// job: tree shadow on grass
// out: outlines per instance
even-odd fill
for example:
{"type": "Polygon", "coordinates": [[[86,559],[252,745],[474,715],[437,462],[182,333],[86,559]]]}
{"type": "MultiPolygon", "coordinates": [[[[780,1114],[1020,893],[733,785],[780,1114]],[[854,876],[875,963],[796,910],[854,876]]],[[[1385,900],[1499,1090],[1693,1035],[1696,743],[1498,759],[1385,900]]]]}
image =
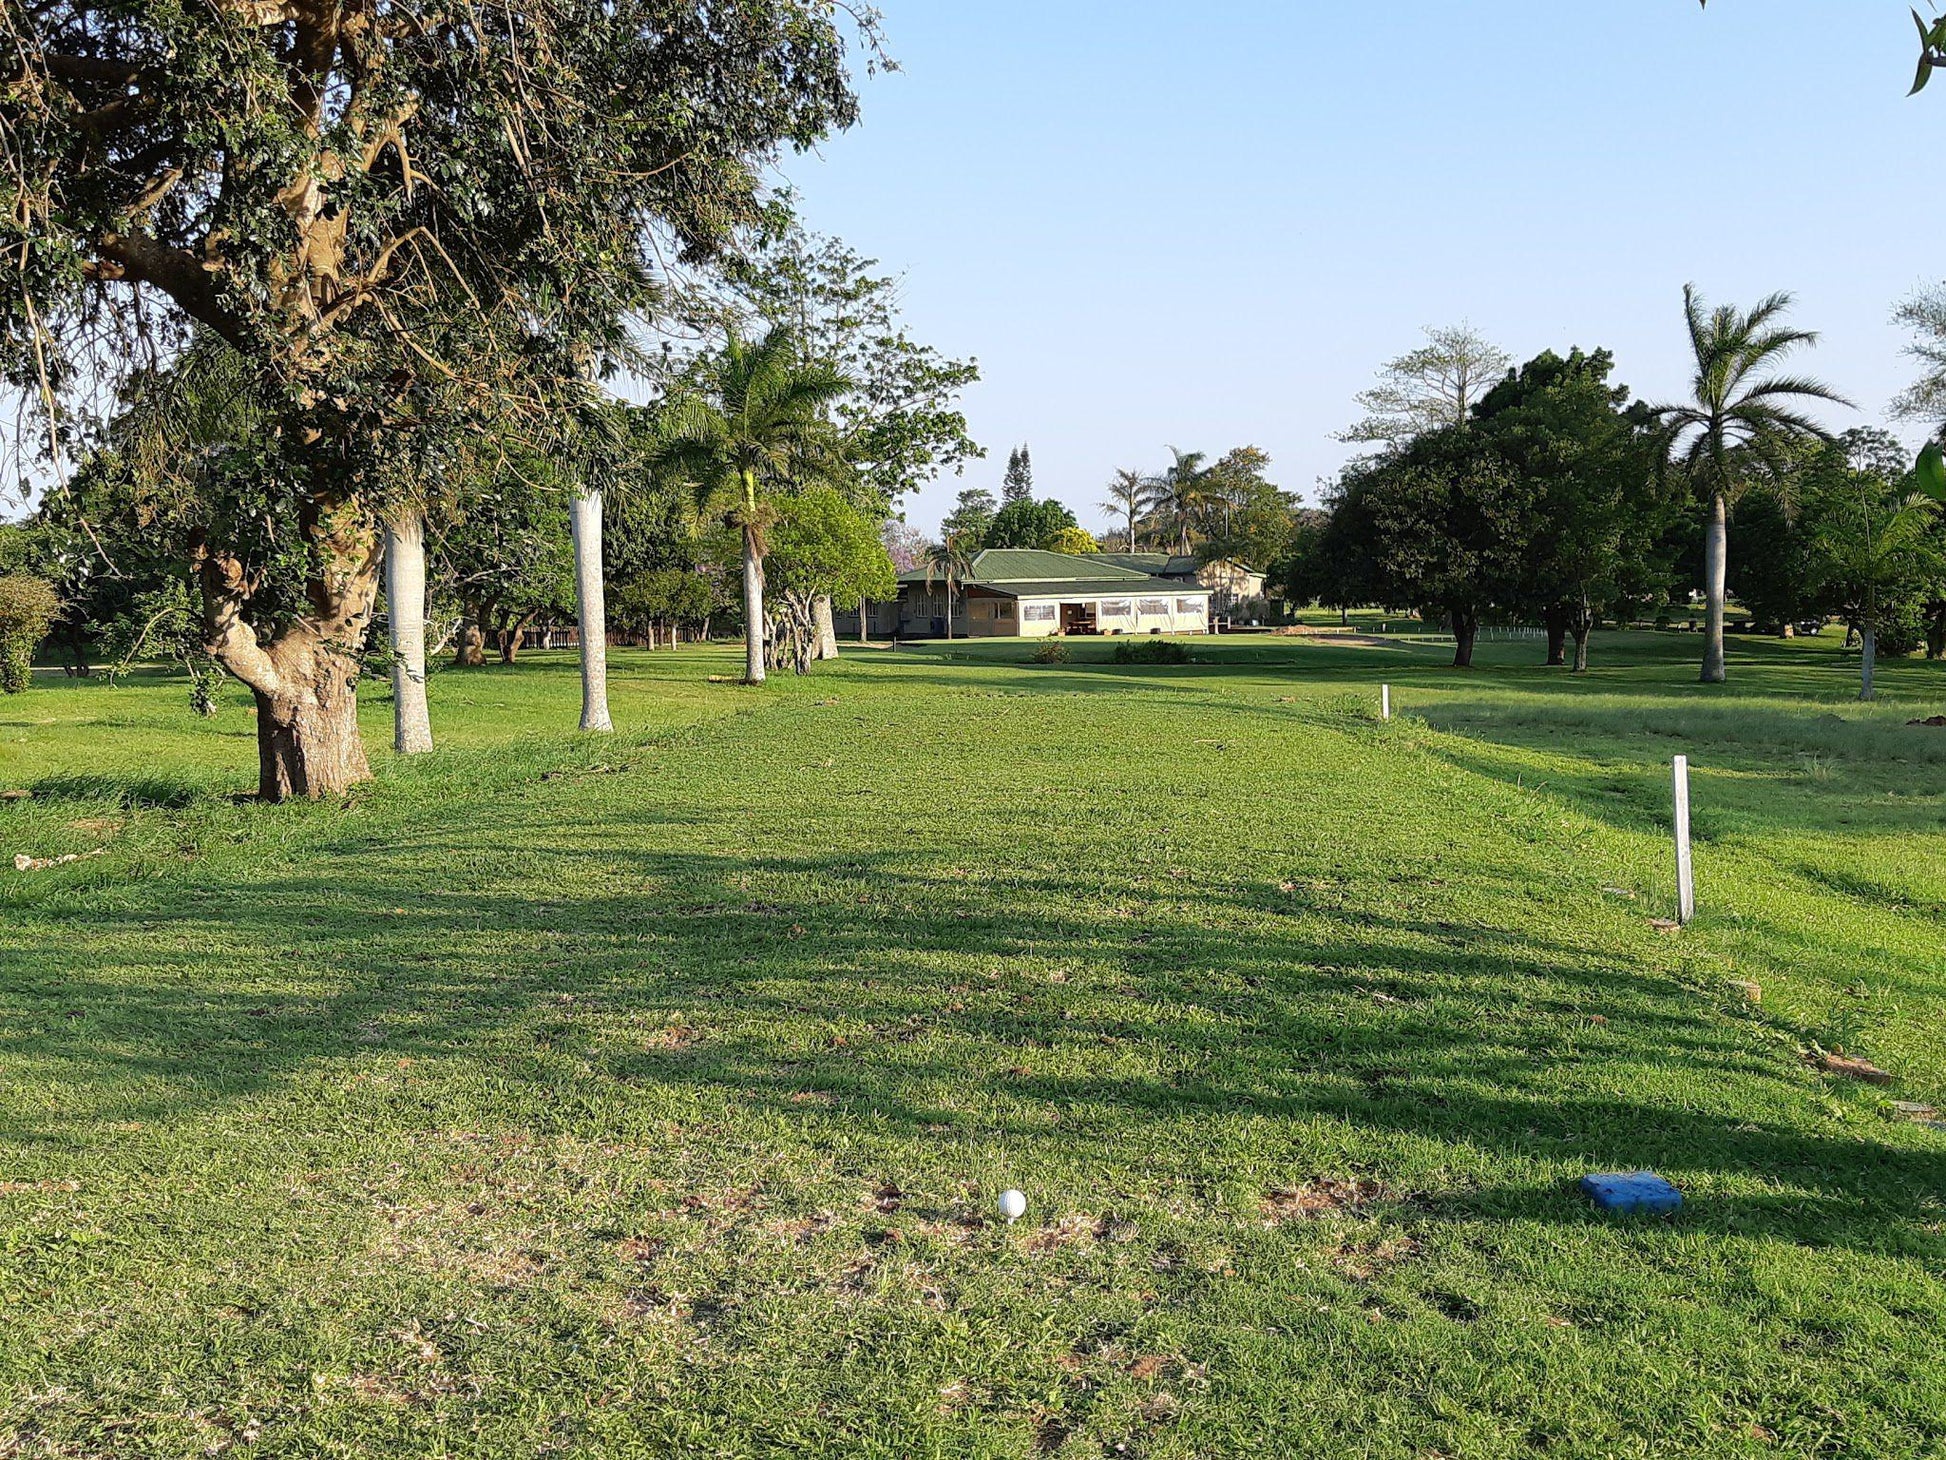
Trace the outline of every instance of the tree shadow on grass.
{"type": "MultiPolygon", "coordinates": [[[[1018,873],[1003,891],[922,872],[889,851],[785,857],[594,848],[549,854],[514,872],[471,836],[433,825],[392,859],[342,854],[323,874],[221,886],[134,887],[7,991],[0,1055],[49,1070],[73,1115],[0,1114],[0,1137],[54,1153],[87,1144],[105,1114],[171,1125],[325,1071],[396,1060],[481,1062],[534,1097],[517,1102],[537,1129],[608,1137],[650,1117],[664,1094],[795,1124],[813,1142],[849,1132],[861,1116],[885,1139],[996,1138],[1142,1167],[1159,1148],[1192,1165],[1210,1122],[1244,1122],[1275,1150],[1278,1130],[1334,1131],[1345,1161],[1376,1172],[1436,1162],[1460,1173],[1424,1200],[1431,1216],[1587,1220],[1550,1177],[1530,1188],[1468,1178],[1467,1167],[1516,1161],[1583,1169],[1659,1165],[1706,1188],[1697,1225],[1874,1252],[1946,1252],[1935,1226],[1946,1153],[1803,1128],[1812,1084],[1740,1017],[1704,1002],[1672,978],[1622,970],[1589,949],[1528,934],[1302,901],[1282,911],[1248,888],[1198,885],[1146,906],[1137,887],[1080,905],[1067,879],[1018,873]],[[466,887],[427,885],[426,862],[467,871],[466,887]]],[[[617,830],[596,816],[564,841],[617,830]]]]}

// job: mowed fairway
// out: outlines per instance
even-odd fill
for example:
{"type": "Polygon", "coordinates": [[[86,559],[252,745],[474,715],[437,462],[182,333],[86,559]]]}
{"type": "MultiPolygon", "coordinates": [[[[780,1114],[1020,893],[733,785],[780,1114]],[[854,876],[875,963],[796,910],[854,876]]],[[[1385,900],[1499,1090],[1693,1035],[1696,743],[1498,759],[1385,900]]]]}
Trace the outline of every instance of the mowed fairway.
{"type": "MultiPolygon", "coordinates": [[[[1536,667],[1537,645],[1489,644],[1468,676],[1432,641],[1354,650],[1265,639],[1199,644],[1190,668],[1112,669],[1100,644],[1043,667],[1019,644],[859,653],[807,679],[735,688],[735,648],[616,656],[614,738],[570,736],[579,690],[566,659],[436,677],[432,707],[445,746],[335,804],[274,808],[231,801],[255,776],[250,711],[234,694],[211,723],[190,718],[175,680],[41,685],[0,705],[0,785],[35,790],[0,815],[0,1456],[1525,1456],[1933,1456],[1946,1444],[1946,1131],[1902,1118],[1891,1101],[1946,1103],[1946,733],[1903,723],[1946,708],[1946,667],[1889,665],[1881,704],[1862,708],[1836,642],[1735,644],[1728,690],[1694,685],[1694,638],[1603,637],[1585,682],[1536,667]],[[1702,920],[1670,937],[1669,755],[1694,758],[1702,920]],[[1651,1167],[1690,1200],[1675,1220],[1604,1219],[1573,1190],[1584,1172],[1651,1167]],[[1896,1074],[1889,1090],[1832,1078],[1805,1057],[1840,1044],[1896,1074]],[[106,854],[16,874],[11,855],[106,854]],[[1031,1201],[1012,1229],[992,1216],[1006,1185],[1031,1201]],[[1376,723],[1381,679],[1405,718],[1376,723]]],[[[367,734],[388,742],[389,705],[372,702],[367,734]]]]}

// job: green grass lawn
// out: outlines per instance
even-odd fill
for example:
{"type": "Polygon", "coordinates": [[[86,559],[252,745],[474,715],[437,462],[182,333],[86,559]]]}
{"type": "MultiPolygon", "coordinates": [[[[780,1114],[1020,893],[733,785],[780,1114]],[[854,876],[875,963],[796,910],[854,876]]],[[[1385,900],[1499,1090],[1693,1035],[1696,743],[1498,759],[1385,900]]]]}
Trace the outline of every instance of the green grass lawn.
{"type": "MultiPolygon", "coordinates": [[[[1901,1118],[1893,1100],[1946,1104],[1946,733],[1903,723],[1946,708],[1946,666],[1895,663],[1867,708],[1836,640],[1735,642],[1729,687],[1695,685],[1693,635],[1602,636],[1585,680],[1537,667],[1538,645],[1487,642],[1469,675],[1430,637],[1371,649],[1258,638],[1199,644],[1188,668],[1113,668],[1099,643],[1054,666],[1009,643],[864,653],[759,691],[707,681],[735,671],[735,648],[615,656],[613,738],[572,736],[579,688],[565,658],[434,678],[439,750],[330,805],[255,806],[253,725],[242,696],[198,722],[176,680],[41,684],[0,706],[0,785],[34,790],[0,811],[0,1456],[1443,1456],[1939,1456],[1946,1441],[1946,1132],[1901,1118]],[[1694,759],[1701,921],[1670,937],[1669,756],[1694,759]],[[1573,1190],[1585,1172],[1649,1167],[1679,1182],[1690,1201],[1675,1219],[1604,1219],[1573,1190]],[[1820,1073],[1806,1053],[1839,1045],[1894,1072],[1887,1090],[1820,1073]],[[14,873],[10,857],[96,852],[65,867],[14,873]],[[991,1217],[1005,1185],[1032,1202],[1012,1229],[991,1217]],[[1375,722],[1382,679],[1403,718],[1375,722]]],[[[389,742],[389,705],[373,697],[367,736],[389,742]]]]}

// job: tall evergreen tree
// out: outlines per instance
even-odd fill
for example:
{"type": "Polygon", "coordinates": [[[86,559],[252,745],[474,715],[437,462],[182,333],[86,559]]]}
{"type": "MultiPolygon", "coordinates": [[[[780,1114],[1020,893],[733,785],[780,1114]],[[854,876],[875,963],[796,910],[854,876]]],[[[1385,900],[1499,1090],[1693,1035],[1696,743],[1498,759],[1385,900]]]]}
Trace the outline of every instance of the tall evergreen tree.
{"type": "Polygon", "coordinates": [[[1002,504],[1009,505],[1032,500],[1034,482],[1030,450],[1025,443],[1011,450],[1002,486],[1002,504]]]}

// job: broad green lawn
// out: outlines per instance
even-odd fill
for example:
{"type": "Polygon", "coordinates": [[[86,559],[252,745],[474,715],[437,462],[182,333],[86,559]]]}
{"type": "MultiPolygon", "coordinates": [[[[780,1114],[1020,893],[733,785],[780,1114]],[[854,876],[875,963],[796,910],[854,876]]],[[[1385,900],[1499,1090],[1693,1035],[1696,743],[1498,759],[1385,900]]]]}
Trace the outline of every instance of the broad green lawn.
{"type": "MultiPolygon", "coordinates": [[[[241,695],[198,722],[178,681],[42,682],[0,706],[0,786],[33,790],[0,813],[0,1457],[530,1456],[1941,1456],[1946,1436],[1946,1131],[1904,1118],[1892,1101],[1946,1103],[1946,732],[1904,723],[1946,708],[1946,665],[1889,665],[1884,700],[1861,707],[1837,641],[1736,643],[1728,689],[1696,686],[1691,635],[1603,636],[1586,680],[1537,667],[1537,645],[1488,643],[1467,675],[1429,638],[1361,648],[1267,638],[1198,643],[1188,668],[1110,668],[1104,644],[1037,666],[1020,643],[859,652],[805,680],[735,687],[736,648],[615,656],[615,737],[576,738],[577,680],[566,658],[435,677],[439,750],[330,805],[255,806],[251,713],[241,695]],[[1701,921],[1671,936],[1668,759],[1694,759],[1701,921]],[[1605,1219],[1574,1191],[1583,1173],[1651,1166],[1688,1194],[1676,1219],[1605,1219]],[[1825,1075],[1807,1056],[1839,1046],[1894,1073],[1890,1089],[1825,1075]],[[1017,1183],[1032,1207],[1012,1229],[992,1219],[995,1193],[1017,1183]],[[106,854],[17,873],[11,855],[106,854]],[[1375,721],[1379,681],[1392,682],[1402,719],[1375,721]]],[[[389,704],[372,696],[367,736],[388,744],[389,704]]]]}

